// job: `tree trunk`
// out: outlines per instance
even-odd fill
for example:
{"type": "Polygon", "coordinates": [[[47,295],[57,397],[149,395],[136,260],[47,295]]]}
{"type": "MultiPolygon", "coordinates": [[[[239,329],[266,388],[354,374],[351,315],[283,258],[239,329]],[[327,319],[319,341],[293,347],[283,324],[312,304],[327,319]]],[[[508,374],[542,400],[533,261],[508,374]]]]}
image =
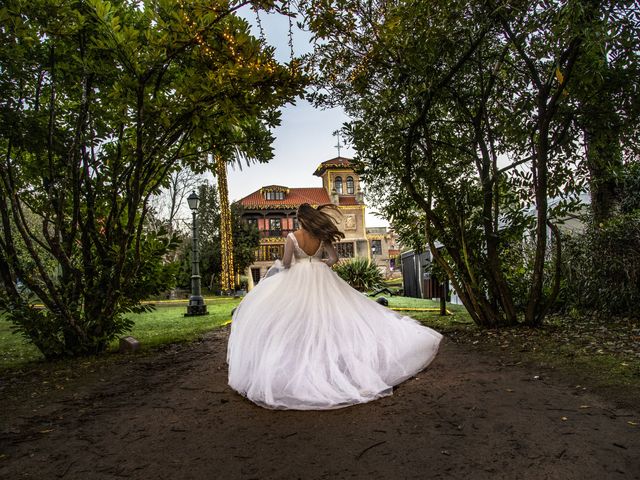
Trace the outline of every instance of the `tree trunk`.
{"type": "Polygon", "coordinates": [[[530,326],[539,326],[542,322],[543,318],[540,314],[544,302],[543,287],[547,242],[548,198],[548,158],[549,152],[548,145],[548,111],[546,107],[546,98],[545,94],[540,94],[538,111],[540,116],[538,123],[539,138],[535,146],[536,152],[532,167],[532,171],[535,190],[536,222],[535,236],[536,240],[533,269],[529,297],[525,313],[525,323],[530,326]]]}
{"type": "Polygon", "coordinates": [[[442,293],[440,297],[440,316],[447,316],[447,312],[446,305],[448,289],[448,280],[444,278],[442,285],[442,293]]]}
{"type": "Polygon", "coordinates": [[[594,221],[599,224],[608,220],[619,211],[620,200],[620,187],[617,180],[616,173],[623,167],[620,143],[619,120],[611,102],[601,98],[599,103],[590,105],[583,108],[583,124],[586,147],[586,157],[589,174],[589,184],[591,195],[591,205],[594,221]]]}

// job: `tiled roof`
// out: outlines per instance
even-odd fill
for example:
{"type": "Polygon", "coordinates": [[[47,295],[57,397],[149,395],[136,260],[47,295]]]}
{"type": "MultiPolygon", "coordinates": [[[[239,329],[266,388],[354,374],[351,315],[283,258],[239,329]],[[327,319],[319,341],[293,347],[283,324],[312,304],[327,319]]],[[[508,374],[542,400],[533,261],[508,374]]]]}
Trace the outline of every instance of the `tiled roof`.
{"type": "Polygon", "coordinates": [[[337,157],[332,159],[331,159],[321,163],[317,168],[313,174],[317,176],[321,176],[327,169],[334,168],[352,168],[350,159],[343,157],[337,157]]]}
{"type": "Polygon", "coordinates": [[[260,190],[254,192],[238,201],[243,207],[248,209],[255,208],[261,209],[274,208],[285,208],[289,209],[296,208],[303,203],[308,203],[315,206],[327,203],[331,203],[330,199],[325,189],[321,187],[306,187],[302,188],[290,188],[288,192],[283,200],[266,200],[260,190]]]}

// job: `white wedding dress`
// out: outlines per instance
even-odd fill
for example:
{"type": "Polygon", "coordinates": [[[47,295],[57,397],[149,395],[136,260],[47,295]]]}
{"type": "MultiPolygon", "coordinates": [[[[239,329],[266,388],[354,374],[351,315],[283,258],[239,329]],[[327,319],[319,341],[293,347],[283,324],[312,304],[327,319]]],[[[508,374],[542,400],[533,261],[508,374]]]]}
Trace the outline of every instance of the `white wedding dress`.
{"type": "Polygon", "coordinates": [[[311,257],[300,248],[294,235],[289,234],[285,248],[284,265],[290,267],[263,280],[247,294],[234,313],[228,345],[229,386],[262,407],[277,409],[318,410],[340,408],[392,394],[392,388],[425,368],[435,357],[442,335],[410,318],[399,314],[371,300],[352,288],[335,273],[322,258],[323,252],[328,254],[330,264],[337,258],[333,246],[321,243],[317,252],[311,257]]]}

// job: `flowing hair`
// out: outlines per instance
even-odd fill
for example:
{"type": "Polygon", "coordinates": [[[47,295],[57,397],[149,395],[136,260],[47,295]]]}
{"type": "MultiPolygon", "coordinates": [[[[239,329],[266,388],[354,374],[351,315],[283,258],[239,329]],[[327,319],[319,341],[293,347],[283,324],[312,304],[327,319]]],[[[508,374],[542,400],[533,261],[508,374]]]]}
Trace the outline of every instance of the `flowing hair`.
{"type": "Polygon", "coordinates": [[[302,227],[320,240],[331,242],[336,242],[345,237],[344,233],[339,230],[336,224],[336,220],[329,214],[322,210],[333,210],[342,215],[338,208],[333,204],[324,204],[315,208],[307,203],[304,203],[299,206],[297,213],[298,220],[302,227]]]}

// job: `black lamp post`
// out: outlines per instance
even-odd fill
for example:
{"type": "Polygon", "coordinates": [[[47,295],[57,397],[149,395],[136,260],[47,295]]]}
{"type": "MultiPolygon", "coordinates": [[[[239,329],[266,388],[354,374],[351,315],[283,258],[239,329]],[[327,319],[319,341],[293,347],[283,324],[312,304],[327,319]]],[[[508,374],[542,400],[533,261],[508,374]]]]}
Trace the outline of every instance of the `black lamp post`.
{"type": "Polygon", "coordinates": [[[204,315],[208,314],[204,299],[201,293],[201,277],[199,271],[199,250],[198,246],[199,242],[197,223],[197,211],[199,203],[199,196],[193,191],[187,198],[188,205],[192,212],[192,270],[191,283],[192,293],[190,297],[189,302],[185,316],[191,316],[204,315]]]}

